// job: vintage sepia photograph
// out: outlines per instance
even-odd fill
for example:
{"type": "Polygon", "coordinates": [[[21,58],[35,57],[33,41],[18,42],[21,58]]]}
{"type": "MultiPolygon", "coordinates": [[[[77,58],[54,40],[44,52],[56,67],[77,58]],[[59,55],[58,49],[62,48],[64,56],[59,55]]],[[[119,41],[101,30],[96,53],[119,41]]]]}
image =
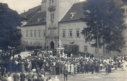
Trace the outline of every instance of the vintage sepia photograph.
{"type": "Polygon", "coordinates": [[[0,0],[0,81],[127,81],[127,0],[0,0]]]}

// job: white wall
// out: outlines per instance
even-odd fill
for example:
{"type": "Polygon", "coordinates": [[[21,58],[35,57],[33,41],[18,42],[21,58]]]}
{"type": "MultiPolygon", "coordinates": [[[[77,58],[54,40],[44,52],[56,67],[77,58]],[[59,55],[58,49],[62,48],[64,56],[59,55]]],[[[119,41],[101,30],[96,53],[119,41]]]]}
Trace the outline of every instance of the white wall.
{"type": "Polygon", "coordinates": [[[22,43],[23,45],[34,46],[40,46],[44,47],[45,43],[45,38],[44,34],[45,30],[45,25],[41,25],[37,26],[31,26],[21,27],[22,37],[22,43]],[[35,29],[36,31],[36,38],[34,35],[35,29]],[[27,30],[28,31],[28,35],[26,38],[27,30]],[[31,29],[32,31],[32,35],[33,35],[31,38],[31,29]],[[40,37],[39,34],[39,30],[40,32],[40,37]]]}
{"type": "MultiPolygon", "coordinates": [[[[84,46],[87,46],[87,52],[93,54],[95,54],[95,48],[93,47],[91,47],[91,43],[93,42],[85,42],[85,37],[81,34],[82,30],[86,27],[86,23],[81,21],[74,21],[76,22],[72,21],[74,22],[68,22],[60,23],[59,26],[59,30],[60,28],[59,34],[60,40],[61,40],[63,45],[67,44],[70,45],[73,41],[74,43],[75,44],[79,46],[79,50],[82,52],[86,52],[84,50],[84,46]],[[76,30],[79,30],[80,32],[80,37],[77,37],[76,30]],[[66,30],[66,37],[63,37],[63,30],[66,30]],[[69,33],[70,29],[72,29],[72,35],[74,36],[70,37],[70,31],[69,33]]],[[[23,37],[22,38],[22,43],[26,45],[33,46],[43,46],[44,48],[45,44],[45,38],[44,33],[45,29],[45,25],[42,25],[38,26],[33,26],[23,27],[21,28],[23,37]],[[35,38],[34,36],[34,31],[33,34],[32,38],[30,35],[31,33],[30,31],[33,30],[41,30],[41,37],[38,37],[38,32],[37,33],[36,31],[37,35],[35,38]],[[28,31],[29,35],[30,36],[26,37],[26,32],[28,29],[29,33],[28,31]]],[[[101,48],[99,51],[99,54],[103,54],[101,53],[103,52],[101,48]]]]}
{"type": "Polygon", "coordinates": [[[95,54],[95,48],[92,48],[90,44],[91,43],[85,42],[85,37],[81,34],[82,30],[86,27],[86,23],[81,21],[77,21],[73,22],[68,22],[62,23],[59,25],[60,29],[60,39],[62,42],[62,44],[71,44],[71,42],[75,42],[73,43],[79,46],[79,50],[82,52],[84,52],[84,46],[87,46],[88,52],[92,54],[95,54]],[[77,37],[76,32],[76,30],[79,30],[80,32],[80,37],[77,37]],[[71,28],[72,29],[72,33],[73,35],[71,38],[69,32],[71,28]],[[65,30],[66,34],[65,38],[64,36],[63,38],[63,30],[65,30]]]}

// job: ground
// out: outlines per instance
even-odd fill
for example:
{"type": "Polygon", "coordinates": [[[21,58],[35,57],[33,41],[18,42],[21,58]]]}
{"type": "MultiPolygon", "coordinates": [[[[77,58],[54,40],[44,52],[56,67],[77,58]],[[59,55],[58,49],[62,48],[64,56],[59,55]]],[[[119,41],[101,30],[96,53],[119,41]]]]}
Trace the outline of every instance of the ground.
{"type": "MultiPolygon", "coordinates": [[[[118,70],[116,71],[115,71],[109,74],[107,74],[104,72],[98,74],[98,73],[92,74],[88,73],[90,74],[82,74],[72,75],[74,76],[70,75],[68,77],[68,81],[127,81],[127,71],[123,70],[118,70]]],[[[58,75],[58,79],[61,81],[64,81],[63,76],[64,75],[60,75],[59,77],[58,75]]],[[[55,77],[54,75],[53,77],[55,77]]]]}

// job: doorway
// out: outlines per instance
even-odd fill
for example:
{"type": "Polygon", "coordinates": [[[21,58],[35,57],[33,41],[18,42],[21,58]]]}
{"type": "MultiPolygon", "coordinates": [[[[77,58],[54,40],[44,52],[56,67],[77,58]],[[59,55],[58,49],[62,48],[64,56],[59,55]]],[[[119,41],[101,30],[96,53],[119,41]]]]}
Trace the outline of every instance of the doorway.
{"type": "Polygon", "coordinates": [[[50,43],[50,48],[52,49],[56,48],[54,46],[54,42],[52,40],[50,43]]]}

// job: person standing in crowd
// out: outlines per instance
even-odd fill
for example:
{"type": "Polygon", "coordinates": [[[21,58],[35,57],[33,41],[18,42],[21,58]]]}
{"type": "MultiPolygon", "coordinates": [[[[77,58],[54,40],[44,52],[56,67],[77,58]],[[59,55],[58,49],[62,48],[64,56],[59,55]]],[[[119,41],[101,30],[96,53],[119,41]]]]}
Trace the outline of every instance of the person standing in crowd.
{"type": "Polygon", "coordinates": [[[33,72],[29,72],[28,77],[28,81],[33,81],[33,72]]]}
{"type": "Polygon", "coordinates": [[[95,65],[92,63],[90,63],[90,70],[93,75],[94,71],[95,65]]]}
{"type": "Polygon", "coordinates": [[[38,50],[36,48],[34,51],[34,55],[37,56],[38,50]]]}
{"type": "Polygon", "coordinates": [[[57,76],[54,78],[54,81],[60,81],[57,76]]]}
{"type": "Polygon", "coordinates": [[[7,81],[7,77],[3,77],[5,78],[2,78],[2,81],[7,81]]]}
{"type": "Polygon", "coordinates": [[[13,78],[14,81],[19,81],[19,75],[16,73],[14,73],[13,78]]]}
{"type": "Polygon", "coordinates": [[[25,74],[22,72],[20,75],[20,81],[25,81],[25,74]]]}
{"type": "Polygon", "coordinates": [[[64,81],[67,81],[68,77],[68,72],[65,68],[64,73],[64,81]]]}
{"type": "Polygon", "coordinates": [[[52,81],[52,78],[50,77],[45,81],[52,81]]]}
{"type": "Polygon", "coordinates": [[[86,73],[88,73],[88,65],[87,61],[84,65],[85,74],[86,73]]]}
{"type": "Polygon", "coordinates": [[[6,68],[3,66],[2,65],[1,72],[2,77],[4,77],[6,73],[6,68]]]}
{"type": "Polygon", "coordinates": [[[108,64],[106,66],[106,73],[111,73],[111,66],[112,65],[108,64]]]}
{"type": "Polygon", "coordinates": [[[13,77],[9,76],[12,74],[8,74],[8,76],[7,81],[14,81],[13,77]]]}
{"type": "Polygon", "coordinates": [[[23,72],[25,71],[24,63],[22,61],[20,64],[20,71],[23,72]]]}

